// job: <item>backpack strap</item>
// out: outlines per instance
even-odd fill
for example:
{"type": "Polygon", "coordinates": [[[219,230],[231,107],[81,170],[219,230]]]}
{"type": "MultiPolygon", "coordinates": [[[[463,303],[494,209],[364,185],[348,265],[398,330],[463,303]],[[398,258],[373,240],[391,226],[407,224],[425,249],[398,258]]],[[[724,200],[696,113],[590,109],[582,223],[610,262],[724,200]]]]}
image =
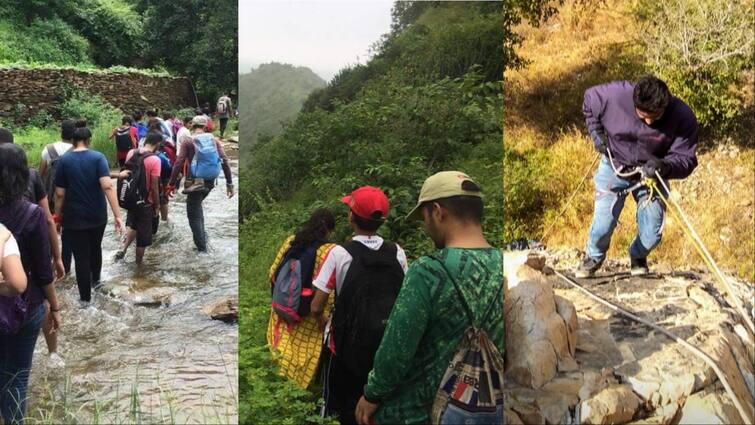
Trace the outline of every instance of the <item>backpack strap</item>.
{"type": "MultiPolygon", "coordinates": [[[[443,261],[435,256],[431,255],[428,257],[438,262],[446,273],[451,281],[456,291],[457,295],[470,322],[470,325],[476,329],[480,329],[475,324],[474,316],[470,307],[460,288],[443,261]]],[[[503,282],[501,282],[492,303],[487,308],[481,317],[480,322],[485,322],[492,310],[503,288],[503,282]]],[[[501,257],[501,264],[503,264],[503,250],[500,251],[501,257]]]]}
{"type": "Polygon", "coordinates": [[[46,147],[49,157],[50,155],[50,163],[54,162],[58,160],[60,156],[52,143],[46,147]]]}

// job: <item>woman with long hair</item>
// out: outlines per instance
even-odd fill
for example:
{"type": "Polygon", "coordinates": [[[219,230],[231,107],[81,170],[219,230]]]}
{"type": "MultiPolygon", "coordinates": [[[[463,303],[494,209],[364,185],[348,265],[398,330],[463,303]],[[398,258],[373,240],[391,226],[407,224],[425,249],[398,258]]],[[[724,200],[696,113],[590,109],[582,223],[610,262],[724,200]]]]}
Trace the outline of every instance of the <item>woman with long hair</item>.
{"type": "Polygon", "coordinates": [[[46,216],[42,209],[24,198],[28,186],[29,172],[26,154],[19,146],[12,144],[0,144],[0,222],[14,235],[27,281],[26,289],[21,295],[0,297],[0,414],[5,424],[23,424],[25,415],[28,383],[34,349],[45,315],[44,299],[49,301],[51,329],[56,333],[62,324],[60,308],[54,286],[54,279],[46,216]]]}
{"type": "Polygon", "coordinates": [[[120,234],[122,230],[121,214],[106,157],[101,153],[90,149],[91,133],[88,128],[80,128],[75,131],[73,139],[73,148],[65,155],[60,158],[54,182],[56,189],[56,219],[67,231],[69,236],[75,262],[76,278],[82,305],[86,306],[91,300],[91,288],[99,283],[102,265],[102,241],[108,218],[106,200],[110,205],[114,218],[116,232],[120,234]]]}
{"type": "MultiPolygon", "coordinates": [[[[286,321],[272,309],[267,332],[267,340],[273,352],[278,352],[279,374],[294,381],[302,388],[309,386],[316,373],[320,357],[323,338],[322,326],[312,315],[304,315],[299,323],[293,324],[286,321]]],[[[308,273],[303,279],[301,303],[310,303],[312,298],[311,280],[328,253],[335,245],[327,242],[330,235],[335,228],[335,218],[331,211],[323,208],[315,210],[298,231],[283,242],[269,271],[270,283],[274,284],[281,265],[289,258],[299,256],[306,251],[313,252],[312,264],[301,264],[302,273],[308,273]]],[[[332,299],[328,309],[332,304],[332,299]]]]}

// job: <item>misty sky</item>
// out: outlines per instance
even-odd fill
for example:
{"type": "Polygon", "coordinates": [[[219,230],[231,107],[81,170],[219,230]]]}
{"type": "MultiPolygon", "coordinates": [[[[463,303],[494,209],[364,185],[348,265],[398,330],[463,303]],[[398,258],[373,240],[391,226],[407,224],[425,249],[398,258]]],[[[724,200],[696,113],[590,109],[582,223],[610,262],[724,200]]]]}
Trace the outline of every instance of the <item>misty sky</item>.
{"type": "Polygon", "coordinates": [[[324,79],[329,80],[342,68],[350,64],[367,62],[370,46],[390,30],[390,12],[393,1],[326,1],[304,0],[239,0],[239,72],[246,73],[253,67],[273,61],[308,67],[324,79]]]}

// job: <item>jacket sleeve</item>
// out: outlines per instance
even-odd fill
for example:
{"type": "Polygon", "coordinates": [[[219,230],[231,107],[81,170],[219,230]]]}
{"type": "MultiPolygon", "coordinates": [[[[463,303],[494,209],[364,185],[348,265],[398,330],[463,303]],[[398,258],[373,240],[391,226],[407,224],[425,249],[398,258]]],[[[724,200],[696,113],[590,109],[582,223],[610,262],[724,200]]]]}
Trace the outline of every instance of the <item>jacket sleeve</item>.
{"type": "Polygon", "coordinates": [[[602,86],[594,86],[589,88],[585,91],[584,96],[582,111],[586,121],[587,128],[595,146],[603,144],[608,146],[608,142],[603,125],[601,121],[606,105],[605,99],[602,92],[602,86]]]}
{"type": "Polygon", "coordinates": [[[375,357],[372,370],[369,374],[367,384],[364,390],[365,398],[371,402],[378,403],[400,387],[425,332],[430,316],[432,297],[429,287],[426,282],[427,276],[423,276],[424,265],[419,261],[413,264],[407,272],[403,284],[390,315],[384,335],[375,357]]]}
{"type": "Polygon", "coordinates": [[[222,167],[224,175],[226,181],[226,185],[230,186],[233,185],[232,174],[230,167],[229,160],[219,140],[215,137],[215,143],[220,157],[222,162],[222,167]]]}
{"type": "Polygon", "coordinates": [[[696,149],[698,141],[698,124],[694,116],[691,116],[681,124],[678,132],[668,152],[663,159],[671,168],[668,178],[673,179],[683,179],[687,177],[691,174],[698,164],[696,153],[696,149]]]}

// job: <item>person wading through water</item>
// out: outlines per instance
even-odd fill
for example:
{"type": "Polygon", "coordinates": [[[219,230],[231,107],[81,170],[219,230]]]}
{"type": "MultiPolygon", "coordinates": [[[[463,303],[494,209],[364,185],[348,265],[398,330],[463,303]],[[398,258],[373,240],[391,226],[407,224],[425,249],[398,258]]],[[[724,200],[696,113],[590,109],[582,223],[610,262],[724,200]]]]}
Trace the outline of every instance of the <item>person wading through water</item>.
{"type": "Polygon", "coordinates": [[[111,139],[115,139],[116,149],[116,157],[118,165],[122,167],[126,161],[126,157],[129,151],[137,147],[138,141],[138,129],[132,125],[132,118],[129,116],[123,116],[121,126],[113,129],[109,138],[111,139]]]}
{"type": "Polygon", "coordinates": [[[216,107],[216,113],[219,120],[220,126],[220,137],[224,139],[224,134],[230,117],[233,116],[232,107],[232,102],[230,97],[225,92],[218,100],[216,107]]]}
{"type": "Polygon", "coordinates": [[[350,242],[334,247],[328,254],[313,282],[315,293],[311,306],[311,312],[326,329],[326,343],[329,355],[325,368],[326,377],[323,391],[325,401],[323,415],[337,414],[342,424],[355,424],[355,407],[365,384],[389,314],[400,288],[407,266],[406,255],[401,247],[378,236],[377,232],[388,216],[390,207],[388,199],[381,189],[364,185],[341,199],[349,208],[349,222],[355,234],[350,242]],[[330,293],[335,293],[335,305],[330,322],[324,314],[330,293]]]}
{"type": "MultiPolygon", "coordinates": [[[[48,200],[49,198],[45,189],[43,180],[38,171],[30,168],[29,173],[28,187],[24,195],[25,200],[38,205],[44,213],[47,221],[48,233],[48,238],[52,255],[56,281],[62,280],[65,276],[65,267],[63,263],[56,225],[52,214],[48,200]]],[[[61,368],[65,366],[64,361],[57,352],[58,344],[57,333],[53,331],[49,317],[49,303],[45,300],[45,318],[43,322],[43,332],[49,353],[48,364],[53,367],[61,368]]],[[[9,130],[0,128],[0,144],[14,142],[13,135],[9,130]]],[[[52,151],[55,147],[51,147],[51,152],[57,153],[57,151],[52,151]]]]}
{"type": "MultiPolygon", "coordinates": [[[[420,257],[409,267],[375,358],[373,367],[356,410],[357,423],[362,424],[423,424],[431,422],[431,415],[443,377],[471,325],[486,333],[501,355],[504,351],[503,292],[503,258],[501,250],[490,246],[483,235],[482,222],[484,206],[480,187],[466,174],[458,171],[444,171],[429,177],[423,184],[416,207],[409,215],[409,219],[423,219],[427,232],[439,251],[420,257]]],[[[497,391],[501,399],[490,400],[492,411],[473,414],[448,404],[440,415],[440,424],[503,424],[503,400],[502,389],[503,359],[499,358],[497,391]]],[[[464,386],[460,385],[455,388],[464,392],[464,386]]]]}
{"type": "Polygon", "coordinates": [[[158,148],[164,137],[161,132],[150,132],[147,136],[143,148],[131,150],[127,155],[125,166],[119,174],[119,179],[123,179],[132,174],[137,174],[136,179],[132,184],[145,186],[137,188],[145,195],[142,203],[128,210],[126,221],[127,231],[122,247],[115,253],[115,260],[124,259],[127,250],[131,243],[136,239],[136,263],[141,265],[146,248],[152,244],[154,223],[154,218],[158,216],[160,204],[160,184],[161,162],[156,153],[158,148]]]}
{"type": "Polygon", "coordinates": [[[612,234],[617,224],[627,196],[630,192],[637,204],[637,218],[638,233],[629,248],[631,275],[644,275],[648,273],[647,256],[661,241],[665,211],[662,201],[656,196],[651,196],[650,189],[644,185],[637,185],[641,178],[639,172],[627,178],[617,175],[614,169],[623,174],[641,170],[645,176],[656,178],[656,172],[664,179],[683,179],[689,176],[697,165],[696,149],[698,141],[698,123],[692,110],[681,100],[671,95],[667,86],[662,80],[650,75],[642,78],[635,84],[628,81],[618,81],[588,88],[584,95],[583,112],[595,149],[603,155],[594,178],[595,191],[594,214],[586,246],[586,256],[575,273],[576,278],[592,277],[605,260],[612,234]],[[609,154],[614,161],[611,165],[609,154]]]}
{"type": "Polygon", "coordinates": [[[40,207],[23,198],[28,188],[29,171],[26,154],[20,147],[10,143],[0,144],[0,223],[11,231],[18,245],[21,261],[27,277],[27,288],[20,296],[0,297],[0,414],[5,424],[23,424],[26,412],[28,382],[36,340],[45,318],[44,300],[49,302],[51,312],[48,318],[53,332],[58,332],[62,323],[61,310],[55,289],[47,221],[44,213],[40,207]]]}
{"type": "Polygon", "coordinates": [[[215,187],[215,180],[219,174],[219,168],[222,168],[226,183],[226,193],[229,199],[234,196],[234,188],[231,170],[228,159],[219,140],[210,133],[206,133],[207,118],[203,116],[196,116],[192,121],[192,136],[183,140],[177,160],[173,167],[169,182],[165,190],[166,196],[170,197],[174,192],[179,173],[186,167],[184,188],[182,192],[186,194],[186,206],[187,216],[197,250],[201,253],[207,252],[207,240],[202,203],[209,193],[215,187]]]}
{"type": "Polygon", "coordinates": [[[56,213],[55,220],[70,232],[71,244],[75,262],[76,278],[82,306],[88,306],[91,300],[91,289],[100,283],[102,263],[102,240],[108,217],[106,201],[110,204],[114,218],[115,230],[119,235],[122,231],[122,219],[107,160],[103,154],[90,149],[91,133],[87,127],[76,129],[73,138],[73,149],[61,158],[55,177],[56,195],[56,213]]]}
{"type": "MultiPolygon", "coordinates": [[[[68,119],[61,122],[61,141],[46,145],[42,151],[39,166],[39,173],[42,179],[47,196],[48,205],[51,212],[55,212],[55,187],[54,183],[55,173],[57,169],[58,160],[66,153],[71,150],[73,143],[73,135],[76,128],[73,120],[68,119]]],[[[61,254],[64,270],[66,275],[70,272],[72,259],[72,250],[67,232],[64,227],[60,236],[61,242],[61,254]]]]}

